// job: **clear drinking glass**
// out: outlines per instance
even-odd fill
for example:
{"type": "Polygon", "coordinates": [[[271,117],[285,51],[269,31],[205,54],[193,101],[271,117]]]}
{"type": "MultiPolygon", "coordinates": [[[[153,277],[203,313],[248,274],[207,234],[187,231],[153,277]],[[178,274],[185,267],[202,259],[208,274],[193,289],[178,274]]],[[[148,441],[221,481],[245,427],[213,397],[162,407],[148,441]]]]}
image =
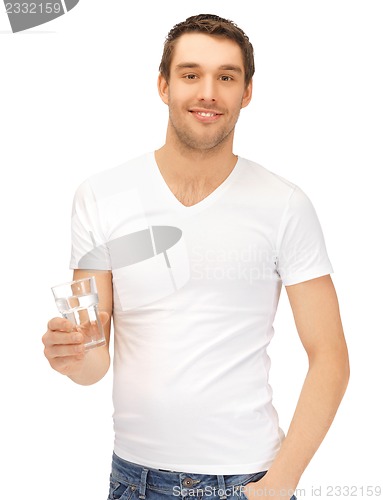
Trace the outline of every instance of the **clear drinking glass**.
{"type": "Polygon", "coordinates": [[[52,287],[52,291],[59,311],[63,317],[71,321],[84,336],[85,340],[85,351],[100,346],[105,345],[106,343],[103,327],[99,317],[98,306],[98,296],[95,277],[91,277],[77,280],[52,287]]]}

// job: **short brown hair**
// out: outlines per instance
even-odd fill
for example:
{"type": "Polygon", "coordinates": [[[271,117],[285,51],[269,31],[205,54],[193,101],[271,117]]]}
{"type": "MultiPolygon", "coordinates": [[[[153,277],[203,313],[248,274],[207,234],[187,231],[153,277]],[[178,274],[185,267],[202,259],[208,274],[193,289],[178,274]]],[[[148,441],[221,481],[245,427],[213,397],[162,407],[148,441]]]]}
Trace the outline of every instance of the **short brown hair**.
{"type": "Polygon", "coordinates": [[[174,50],[177,39],[182,35],[186,33],[201,33],[214,36],[225,37],[234,41],[240,46],[242,52],[245,71],[245,85],[249,85],[254,73],[254,57],[253,48],[247,35],[233,22],[215,15],[209,14],[200,14],[188,18],[184,21],[175,25],[169,32],[165,40],[163,53],[160,65],[158,69],[168,83],[169,80],[171,63],[174,50]]]}

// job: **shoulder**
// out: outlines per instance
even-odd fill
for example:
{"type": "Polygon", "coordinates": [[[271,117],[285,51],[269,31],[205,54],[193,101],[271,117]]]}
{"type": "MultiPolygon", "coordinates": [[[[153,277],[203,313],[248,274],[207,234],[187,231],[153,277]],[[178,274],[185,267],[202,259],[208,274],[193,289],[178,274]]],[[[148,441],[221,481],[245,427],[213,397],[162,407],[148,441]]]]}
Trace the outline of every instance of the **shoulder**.
{"type": "Polygon", "coordinates": [[[130,159],[123,163],[96,173],[83,180],[76,190],[76,195],[88,196],[91,194],[96,198],[101,198],[109,196],[119,191],[128,189],[132,182],[137,182],[137,178],[141,177],[145,175],[145,169],[152,160],[153,152],[148,152],[137,157],[130,159]]]}
{"type": "Polygon", "coordinates": [[[256,162],[241,157],[239,158],[244,169],[245,174],[243,178],[245,183],[248,183],[252,190],[264,198],[275,202],[279,202],[285,206],[290,203],[304,203],[309,201],[307,194],[295,183],[276,173],[268,169],[256,162]]]}
{"type": "Polygon", "coordinates": [[[268,188],[272,190],[289,192],[290,193],[296,189],[297,185],[289,180],[281,176],[258,163],[245,158],[239,157],[239,159],[249,175],[257,179],[259,184],[264,188],[268,188]]]}

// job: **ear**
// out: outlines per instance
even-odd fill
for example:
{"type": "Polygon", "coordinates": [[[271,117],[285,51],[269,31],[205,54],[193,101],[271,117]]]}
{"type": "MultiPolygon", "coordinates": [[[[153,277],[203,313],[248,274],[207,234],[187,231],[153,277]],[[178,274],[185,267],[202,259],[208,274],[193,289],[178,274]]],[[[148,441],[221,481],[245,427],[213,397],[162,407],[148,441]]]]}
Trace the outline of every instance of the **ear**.
{"type": "Polygon", "coordinates": [[[252,92],[253,84],[252,86],[253,81],[251,80],[248,85],[245,89],[242,99],[242,103],[241,108],[243,108],[247,106],[250,102],[252,97],[252,92]]]}
{"type": "Polygon", "coordinates": [[[169,87],[168,83],[162,74],[160,73],[158,77],[157,88],[158,86],[158,92],[160,97],[164,103],[168,105],[169,101],[168,93],[169,89],[169,87]]]}

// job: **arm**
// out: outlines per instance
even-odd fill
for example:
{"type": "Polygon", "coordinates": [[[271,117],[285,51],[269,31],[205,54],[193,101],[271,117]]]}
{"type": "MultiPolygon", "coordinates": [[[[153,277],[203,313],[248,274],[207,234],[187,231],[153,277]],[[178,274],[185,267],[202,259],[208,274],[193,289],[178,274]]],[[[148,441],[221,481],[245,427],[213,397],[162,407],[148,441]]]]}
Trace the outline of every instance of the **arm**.
{"type": "Polygon", "coordinates": [[[84,353],[83,337],[80,333],[73,331],[73,326],[71,322],[62,318],[54,318],[48,322],[48,329],[42,339],[45,346],[44,352],[52,368],[65,375],[75,382],[82,385],[91,385],[100,380],[108,371],[110,364],[109,344],[110,340],[110,328],[113,306],[112,275],[111,271],[75,270],[72,278],[75,280],[95,275],[99,299],[100,318],[103,324],[107,344],[84,353]]]}
{"type": "MultiPolygon", "coordinates": [[[[297,330],[308,357],[309,367],[295,411],[287,435],[275,460],[268,472],[259,482],[252,484],[255,490],[261,489],[265,491],[273,490],[277,492],[295,490],[302,474],[319,447],[331,424],[346,389],[349,377],[348,354],[341,321],[337,297],[330,275],[286,287],[297,330]]],[[[277,495],[273,498],[290,498],[290,495],[277,495]]],[[[253,497],[250,482],[249,497],[253,497]]]]}

